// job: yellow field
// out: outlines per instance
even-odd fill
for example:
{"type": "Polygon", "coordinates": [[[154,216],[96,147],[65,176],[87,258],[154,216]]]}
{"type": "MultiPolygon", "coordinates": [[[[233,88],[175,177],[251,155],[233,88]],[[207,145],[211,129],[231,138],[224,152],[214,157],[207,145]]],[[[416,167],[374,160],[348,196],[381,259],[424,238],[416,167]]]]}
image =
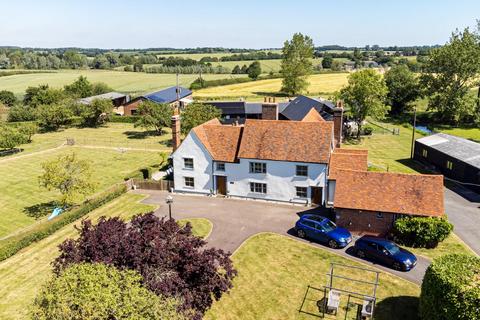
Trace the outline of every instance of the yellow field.
{"type": "MultiPolygon", "coordinates": [[[[282,79],[273,79],[250,82],[202,89],[194,92],[194,96],[200,98],[211,98],[230,97],[234,98],[245,97],[254,97],[278,94],[281,88],[282,79]]],[[[309,80],[310,82],[307,93],[311,95],[318,94],[329,94],[341,89],[347,82],[348,73],[337,73],[333,74],[319,74],[310,76],[309,80]]]]}

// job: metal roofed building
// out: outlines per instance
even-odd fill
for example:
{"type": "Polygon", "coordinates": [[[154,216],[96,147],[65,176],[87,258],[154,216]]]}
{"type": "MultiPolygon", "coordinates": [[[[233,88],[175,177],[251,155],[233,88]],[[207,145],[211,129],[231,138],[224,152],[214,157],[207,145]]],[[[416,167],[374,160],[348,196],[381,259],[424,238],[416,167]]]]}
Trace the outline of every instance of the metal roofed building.
{"type": "Polygon", "coordinates": [[[301,121],[313,107],[324,119],[328,121],[333,119],[333,110],[335,106],[331,101],[311,98],[306,96],[300,95],[289,103],[284,110],[280,111],[280,119],[287,120],[301,121]]]}
{"type": "MultiPolygon", "coordinates": [[[[150,101],[161,104],[175,104],[177,99],[177,94],[176,89],[178,89],[174,86],[162,90],[143,95],[136,98],[126,105],[124,111],[125,115],[135,115],[138,107],[141,102],[146,101],[150,101]]],[[[188,89],[183,87],[179,87],[179,107],[182,107],[192,102],[192,91],[188,89]]]]}
{"type": "Polygon", "coordinates": [[[465,184],[465,186],[480,193],[480,144],[466,139],[442,133],[435,134],[415,140],[414,159],[433,166],[440,171],[447,177],[465,184]]]}
{"type": "Polygon", "coordinates": [[[128,95],[116,92],[109,92],[102,94],[93,96],[80,99],[79,102],[82,104],[89,105],[92,101],[96,99],[100,99],[111,100],[114,106],[119,106],[129,102],[130,98],[130,96],[128,95]]]}

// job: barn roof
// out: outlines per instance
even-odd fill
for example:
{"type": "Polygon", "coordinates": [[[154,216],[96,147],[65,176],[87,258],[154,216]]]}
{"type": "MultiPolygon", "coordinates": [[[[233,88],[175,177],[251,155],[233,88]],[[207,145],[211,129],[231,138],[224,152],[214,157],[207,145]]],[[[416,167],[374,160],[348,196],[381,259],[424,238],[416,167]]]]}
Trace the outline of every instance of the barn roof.
{"type": "Polygon", "coordinates": [[[127,95],[122,93],[114,92],[110,92],[102,94],[93,96],[92,96],[80,99],[79,102],[83,104],[90,104],[93,100],[98,99],[113,100],[115,99],[127,97],[127,95]]]}
{"type": "Polygon", "coordinates": [[[292,101],[286,106],[284,110],[279,110],[279,112],[289,120],[300,121],[307,115],[309,111],[313,108],[319,112],[324,119],[328,120],[327,117],[328,112],[335,107],[332,102],[326,100],[322,100],[311,98],[306,96],[300,95],[292,101]]]}
{"type": "Polygon", "coordinates": [[[480,169],[480,144],[466,139],[442,133],[435,134],[415,140],[419,143],[429,147],[480,169]]]}
{"type": "MultiPolygon", "coordinates": [[[[174,86],[165,89],[144,95],[142,96],[145,98],[154,102],[159,103],[171,103],[175,101],[176,101],[177,97],[176,96],[176,87],[174,86]]],[[[186,97],[192,94],[192,93],[193,92],[188,89],[183,87],[179,87],[180,92],[179,93],[179,99],[185,98],[186,97]]]]}

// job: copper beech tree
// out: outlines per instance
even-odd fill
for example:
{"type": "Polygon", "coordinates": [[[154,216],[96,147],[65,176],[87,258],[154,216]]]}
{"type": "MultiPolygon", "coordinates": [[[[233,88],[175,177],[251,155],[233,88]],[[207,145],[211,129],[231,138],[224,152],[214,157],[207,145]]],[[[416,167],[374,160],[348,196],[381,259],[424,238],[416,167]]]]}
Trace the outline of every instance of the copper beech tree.
{"type": "Polygon", "coordinates": [[[200,238],[192,235],[190,223],[181,228],[174,220],[167,220],[156,217],[153,213],[135,216],[128,224],[117,217],[111,218],[101,218],[98,224],[94,225],[90,220],[83,221],[79,229],[80,237],[76,239],[69,239],[60,245],[61,254],[54,262],[54,270],[58,275],[67,267],[76,263],[103,263],[112,265],[120,269],[128,269],[135,270],[142,275],[144,285],[150,290],[159,295],[170,297],[178,297],[182,302],[180,309],[187,314],[194,314],[193,319],[200,319],[213,302],[232,287],[232,280],[236,274],[228,253],[220,249],[206,248],[206,242],[200,238]]]}

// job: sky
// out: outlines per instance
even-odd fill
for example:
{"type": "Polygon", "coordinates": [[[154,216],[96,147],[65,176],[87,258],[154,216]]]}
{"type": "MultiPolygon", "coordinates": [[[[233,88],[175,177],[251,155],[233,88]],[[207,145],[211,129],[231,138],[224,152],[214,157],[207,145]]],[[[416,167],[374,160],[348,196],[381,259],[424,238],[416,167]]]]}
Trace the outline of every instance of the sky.
{"type": "Polygon", "coordinates": [[[185,0],[168,1],[156,0],[131,0],[127,1],[97,0],[29,0],[0,0],[0,46],[9,45],[28,47],[140,48],[161,47],[187,48],[202,47],[257,48],[278,48],[297,31],[306,34],[313,39],[316,46],[335,44],[347,46],[360,46],[377,44],[381,46],[424,45],[444,44],[455,29],[476,25],[476,19],[480,19],[480,0],[381,0],[288,0],[240,0],[234,1],[199,0],[195,1],[185,0]]]}

